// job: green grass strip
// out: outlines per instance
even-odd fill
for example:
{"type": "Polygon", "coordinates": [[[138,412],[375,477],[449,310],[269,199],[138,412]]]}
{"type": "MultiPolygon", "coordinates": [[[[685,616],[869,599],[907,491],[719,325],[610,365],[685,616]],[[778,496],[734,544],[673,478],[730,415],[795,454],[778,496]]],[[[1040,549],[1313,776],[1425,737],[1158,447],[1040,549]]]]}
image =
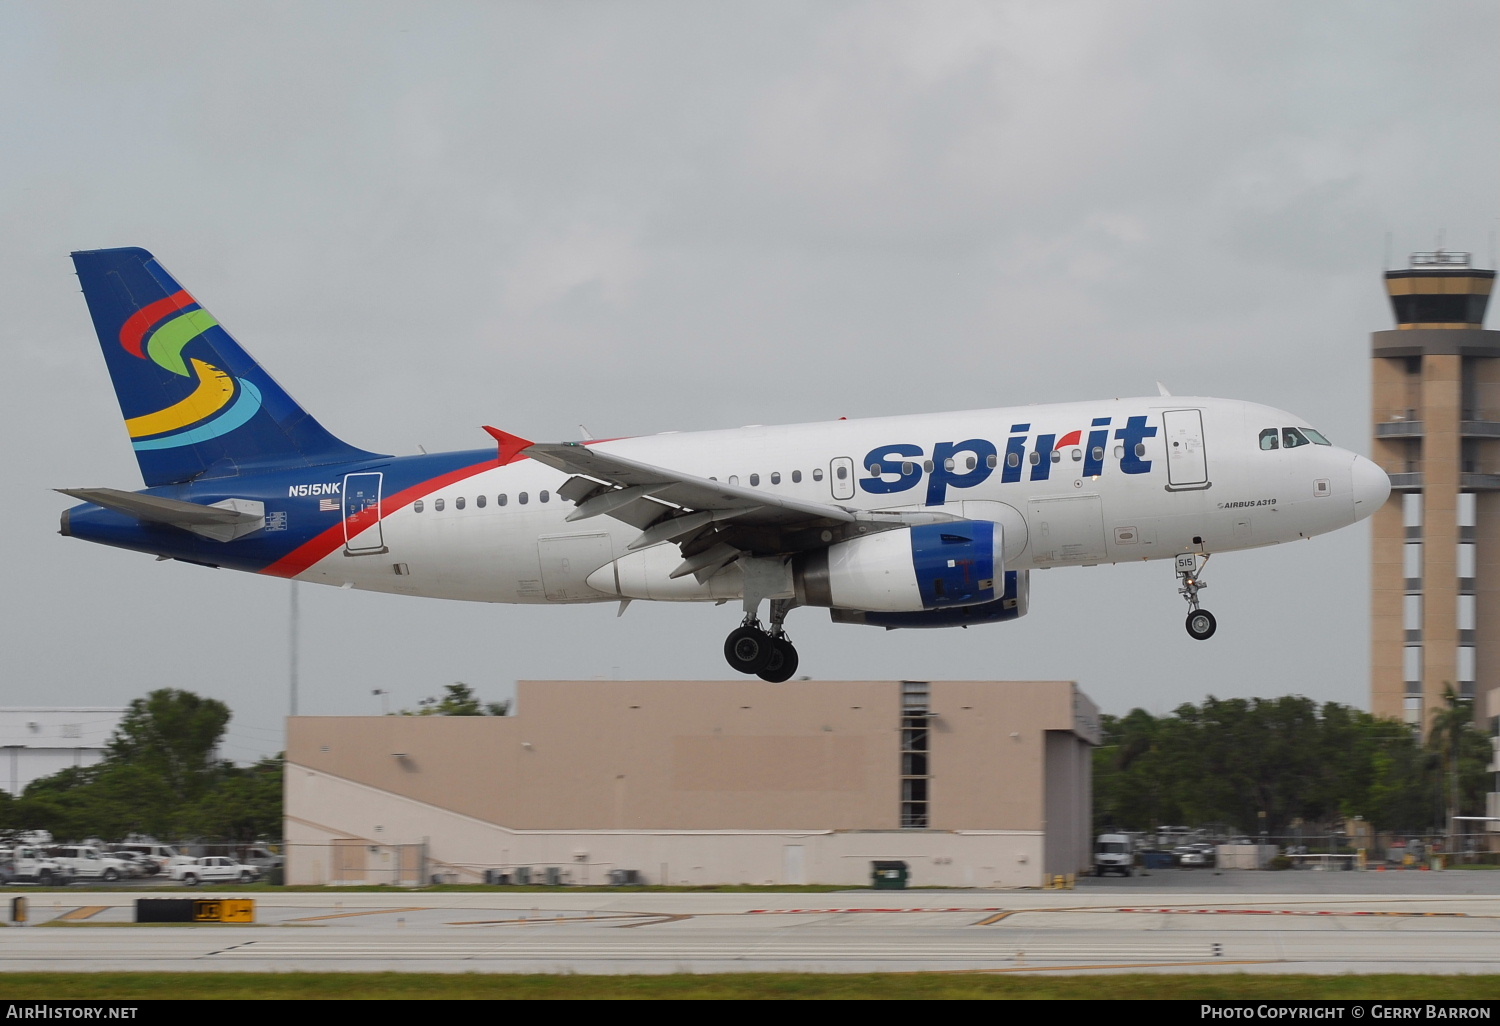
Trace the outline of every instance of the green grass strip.
{"type": "Polygon", "coordinates": [[[1099,976],[1027,976],[972,973],[854,974],[746,973],[740,974],[587,976],[556,974],[285,973],[99,973],[0,973],[0,1000],[328,999],[332,1000],[661,999],[870,999],[1075,999],[1098,1000],[1142,999],[1231,1000],[1296,999],[1359,1000],[1500,1000],[1500,975],[1370,975],[1130,974],[1099,976]]]}

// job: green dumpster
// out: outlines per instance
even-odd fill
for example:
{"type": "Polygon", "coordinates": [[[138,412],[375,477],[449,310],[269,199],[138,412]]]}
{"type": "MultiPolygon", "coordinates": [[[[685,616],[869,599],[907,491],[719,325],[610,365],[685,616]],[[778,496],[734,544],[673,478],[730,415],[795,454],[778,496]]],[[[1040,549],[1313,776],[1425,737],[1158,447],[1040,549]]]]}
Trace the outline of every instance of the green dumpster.
{"type": "Polygon", "coordinates": [[[909,872],[907,863],[903,861],[872,861],[872,884],[874,889],[905,889],[909,879],[909,872]]]}

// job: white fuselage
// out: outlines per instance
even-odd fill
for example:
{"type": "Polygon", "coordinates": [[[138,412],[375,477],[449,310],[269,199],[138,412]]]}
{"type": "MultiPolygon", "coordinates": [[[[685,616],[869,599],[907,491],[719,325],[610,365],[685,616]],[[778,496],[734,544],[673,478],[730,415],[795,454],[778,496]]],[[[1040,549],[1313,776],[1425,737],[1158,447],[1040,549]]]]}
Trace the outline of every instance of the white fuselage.
{"type": "MultiPolygon", "coordinates": [[[[1166,396],[639,437],[593,443],[599,450],[684,474],[860,510],[928,510],[1002,524],[1006,570],[1123,562],[1266,546],[1328,532],[1368,516],[1386,499],[1390,483],[1375,465],[1347,450],[1318,442],[1263,449],[1263,432],[1309,428],[1303,419],[1265,406],[1235,400],[1166,396]]],[[[604,515],[567,523],[576,507],[556,494],[570,475],[527,458],[466,477],[380,514],[381,546],[364,545],[359,536],[297,575],[298,579],[365,589],[462,600],[516,603],[611,601],[620,598],[696,601],[738,598],[741,578],[736,570],[700,582],[692,575],[668,578],[683,556],[668,542],[629,553],[640,530],[604,515]]]]}

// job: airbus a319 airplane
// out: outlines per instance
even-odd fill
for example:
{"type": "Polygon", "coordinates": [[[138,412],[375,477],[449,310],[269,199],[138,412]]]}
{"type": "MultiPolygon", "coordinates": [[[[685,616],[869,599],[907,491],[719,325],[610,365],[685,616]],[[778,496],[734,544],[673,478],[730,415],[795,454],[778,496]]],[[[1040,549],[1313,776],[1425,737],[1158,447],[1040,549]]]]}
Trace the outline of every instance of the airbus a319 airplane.
{"type": "Polygon", "coordinates": [[[60,489],[85,503],[62,513],[61,534],[186,562],[367,590],[470,601],[565,604],[629,600],[742,602],[743,619],[724,644],[732,668],[774,682],[791,678],[799,661],[783,622],[796,606],[826,607],[836,622],[887,627],[964,627],[1025,616],[1034,568],[1172,559],[1192,638],[1208,639],[1217,626],[1200,604],[1201,572],[1211,554],[1307,538],[1365,519],[1387,500],[1391,482],[1374,462],[1332,444],[1295,414],[1236,400],[1169,396],[557,443],[535,443],[490,426],[487,449],[396,457],[361,450],[336,439],[295,402],[147,251],[130,247],[72,254],[146,487],[60,489]]]}

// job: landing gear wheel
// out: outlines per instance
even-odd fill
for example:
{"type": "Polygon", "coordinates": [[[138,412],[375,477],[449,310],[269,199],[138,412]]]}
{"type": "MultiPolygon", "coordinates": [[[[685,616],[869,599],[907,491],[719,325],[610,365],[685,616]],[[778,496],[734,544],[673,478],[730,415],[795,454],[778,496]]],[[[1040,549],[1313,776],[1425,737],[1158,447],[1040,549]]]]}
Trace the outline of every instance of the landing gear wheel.
{"type": "Polygon", "coordinates": [[[771,641],[773,652],[770,662],[765,669],[759,671],[758,676],[765,681],[776,683],[784,682],[794,675],[798,666],[799,660],[795,647],[784,638],[772,637],[771,641]]]}
{"type": "Polygon", "coordinates": [[[732,669],[745,674],[759,674],[768,668],[776,653],[776,648],[773,638],[757,626],[744,625],[731,632],[726,640],[724,650],[725,657],[732,669]]]}
{"type": "Polygon", "coordinates": [[[1187,615],[1185,627],[1188,633],[1195,640],[1206,640],[1213,636],[1216,630],[1216,620],[1212,613],[1205,610],[1195,609],[1187,615]]]}

